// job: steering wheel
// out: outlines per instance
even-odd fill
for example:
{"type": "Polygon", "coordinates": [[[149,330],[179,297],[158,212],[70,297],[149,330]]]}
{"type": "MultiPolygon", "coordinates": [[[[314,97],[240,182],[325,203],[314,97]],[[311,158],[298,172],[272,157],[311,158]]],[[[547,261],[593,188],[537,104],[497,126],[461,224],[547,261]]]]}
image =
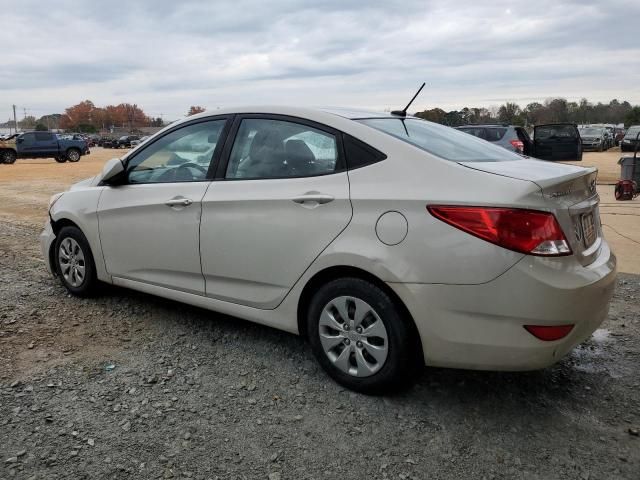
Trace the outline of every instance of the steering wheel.
{"type": "Polygon", "coordinates": [[[192,162],[188,162],[179,165],[175,170],[175,174],[174,179],[177,181],[191,181],[195,180],[194,175],[188,170],[191,168],[198,170],[199,172],[203,174],[203,179],[206,175],[208,170],[197,164],[192,162]]]}
{"type": "Polygon", "coordinates": [[[197,170],[203,174],[203,177],[206,176],[207,170],[201,166],[192,162],[188,162],[179,165],[179,166],[170,169],[163,173],[157,180],[161,182],[190,181],[195,180],[194,176],[187,168],[193,168],[197,170]]]}
{"type": "Polygon", "coordinates": [[[188,162],[186,163],[181,164],[177,167],[178,171],[180,169],[192,167],[198,170],[202,173],[206,175],[207,171],[207,169],[196,163],[192,162],[188,162]]]}

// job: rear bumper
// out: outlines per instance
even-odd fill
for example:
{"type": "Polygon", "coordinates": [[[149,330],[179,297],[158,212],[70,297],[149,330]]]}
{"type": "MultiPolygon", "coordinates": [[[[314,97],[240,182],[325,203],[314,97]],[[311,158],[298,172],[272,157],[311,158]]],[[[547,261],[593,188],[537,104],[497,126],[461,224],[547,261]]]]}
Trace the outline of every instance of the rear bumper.
{"type": "Polygon", "coordinates": [[[39,236],[39,239],[42,256],[45,262],[46,268],[49,273],[53,274],[53,267],[50,256],[51,248],[56,238],[55,234],[52,229],[51,224],[48,219],[43,230],[39,236]]]}
{"type": "Polygon", "coordinates": [[[389,284],[406,304],[415,321],[421,337],[426,365],[491,370],[532,370],[546,367],[558,361],[576,345],[588,338],[606,318],[610,300],[615,286],[616,258],[604,241],[600,254],[592,264],[586,267],[581,266],[570,256],[564,261],[527,256],[503,275],[488,283],[479,285],[389,284]],[[528,325],[558,325],[575,324],[573,330],[563,339],[549,342],[538,340],[522,327],[528,325]]]}

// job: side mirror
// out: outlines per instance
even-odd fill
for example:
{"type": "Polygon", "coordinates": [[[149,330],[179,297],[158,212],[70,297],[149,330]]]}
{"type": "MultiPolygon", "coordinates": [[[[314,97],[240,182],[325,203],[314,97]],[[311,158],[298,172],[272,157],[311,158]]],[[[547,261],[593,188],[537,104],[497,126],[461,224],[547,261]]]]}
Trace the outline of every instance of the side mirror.
{"type": "Polygon", "coordinates": [[[106,162],[102,170],[101,177],[101,183],[109,183],[109,180],[113,179],[124,171],[124,166],[122,162],[119,158],[114,158],[106,162]]]}
{"type": "Polygon", "coordinates": [[[18,143],[23,143],[24,139],[22,138],[17,138],[16,141],[18,143]]]}

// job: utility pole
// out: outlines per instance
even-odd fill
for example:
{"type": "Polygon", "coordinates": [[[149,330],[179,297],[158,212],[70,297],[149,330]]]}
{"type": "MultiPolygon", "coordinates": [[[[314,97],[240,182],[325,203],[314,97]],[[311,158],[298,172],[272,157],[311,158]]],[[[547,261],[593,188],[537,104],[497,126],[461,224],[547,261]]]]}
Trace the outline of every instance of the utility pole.
{"type": "Polygon", "coordinates": [[[18,129],[16,114],[16,105],[12,105],[13,108],[14,124],[15,133],[17,133],[18,129]]]}

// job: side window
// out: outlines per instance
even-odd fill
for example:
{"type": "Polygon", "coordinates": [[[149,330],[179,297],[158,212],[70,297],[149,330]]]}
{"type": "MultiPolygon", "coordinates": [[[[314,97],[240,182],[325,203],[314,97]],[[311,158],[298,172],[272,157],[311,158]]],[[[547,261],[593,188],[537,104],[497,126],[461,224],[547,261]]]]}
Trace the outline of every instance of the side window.
{"type": "Polygon", "coordinates": [[[33,145],[35,142],[35,134],[33,133],[26,133],[19,137],[17,138],[22,138],[22,142],[20,142],[24,145],[33,145]]]}
{"type": "Polygon", "coordinates": [[[241,123],[232,149],[225,177],[229,179],[258,179],[298,177],[321,175],[334,172],[336,168],[338,153],[336,136],[306,125],[287,121],[268,119],[244,119],[241,123]]]}
{"type": "Polygon", "coordinates": [[[343,136],[344,146],[348,167],[350,170],[358,168],[378,162],[387,158],[386,155],[363,142],[348,135],[344,134],[343,136]]]}
{"type": "Polygon", "coordinates": [[[35,140],[38,141],[51,141],[52,139],[52,134],[47,132],[36,132],[35,135],[35,140]]]}
{"type": "Polygon", "coordinates": [[[129,184],[146,183],[160,183],[201,181],[205,179],[217,145],[224,127],[226,120],[212,120],[182,127],[160,138],[136,154],[127,164],[127,176],[129,184]]]}

